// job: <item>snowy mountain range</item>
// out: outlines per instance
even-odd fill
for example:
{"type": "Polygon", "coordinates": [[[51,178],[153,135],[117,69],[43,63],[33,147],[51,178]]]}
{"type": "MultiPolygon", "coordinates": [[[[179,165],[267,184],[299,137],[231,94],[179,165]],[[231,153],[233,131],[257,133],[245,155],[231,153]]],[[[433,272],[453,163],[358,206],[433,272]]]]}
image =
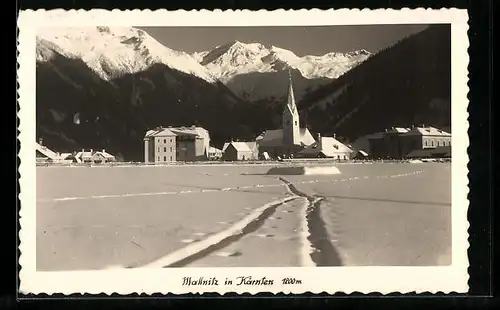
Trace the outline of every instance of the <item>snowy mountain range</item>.
{"type": "Polygon", "coordinates": [[[173,50],[163,45],[142,30],[134,28],[112,27],[86,27],[84,28],[42,28],[37,35],[37,61],[42,62],[50,61],[55,52],[72,59],[80,59],[92,70],[103,79],[108,81],[118,77],[143,71],[155,64],[163,64],[171,68],[200,78],[210,83],[222,82],[234,93],[242,98],[253,101],[265,98],[280,100],[286,95],[286,84],[288,80],[285,74],[289,68],[295,71],[294,85],[298,101],[306,91],[310,91],[335,79],[367,59],[371,54],[365,50],[361,50],[348,53],[330,53],[320,56],[308,56],[299,57],[292,52],[275,46],[265,46],[259,43],[247,44],[237,41],[218,46],[211,50],[190,55],[184,52],[173,50]]]}
{"type": "Polygon", "coordinates": [[[244,98],[252,100],[257,100],[268,97],[280,98],[286,95],[286,86],[287,80],[283,72],[291,69],[298,73],[294,83],[297,98],[300,99],[305,91],[313,89],[330,82],[366,60],[372,54],[364,49],[347,53],[337,53],[333,52],[320,56],[305,55],[301,57],[288,50],[274,46],[268,46],[258,43],[243,43],[236,40],[227,44],[218,46],[211,50],[192,54],[193,58],[197,60],[236,94],[244,98]]]}
{"type": "Polygon", "coordinates": [[[171,68],[200,78],[212,83],[217,81],[210,72],[187,53],[176,51],[164,46],[142,30],[133,28],[111,27],[86,27],[76,28],[42,28],[37,35],[37,61],[42,62],[48,61],[53,57],[54,52],[72,59],[81,59],[86,65],[103,79],[108,81],[126,74],[132,74],[145,70],[154,64],[163,64],[171,68]]]}

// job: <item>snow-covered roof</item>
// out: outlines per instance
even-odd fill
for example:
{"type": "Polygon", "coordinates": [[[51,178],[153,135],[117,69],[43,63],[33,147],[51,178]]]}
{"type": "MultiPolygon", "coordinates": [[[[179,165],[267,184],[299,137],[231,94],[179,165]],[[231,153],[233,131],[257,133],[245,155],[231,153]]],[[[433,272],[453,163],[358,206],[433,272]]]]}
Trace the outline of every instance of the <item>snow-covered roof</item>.
{"type": "Polygon", "coordinates": [[[410,129],[409,128],[397,127],[393,127],[389,129],[385,132],[390,133],[399,133],[397,134],[406,133],[410,131],[410,129]]]}
{"type": "Polygon", "coordinates": [[[92,157],[92,153],[91,151],[87,151],[83,150],[85,151],[79,151],[75,156],[75,158],[80,158],[78,159],[86,157],[89,158],[87,157],[92,157]]]}
{"type": "Polygon", "coordinates": [[[321,145],[323,152],[338,153],[352,152],[352,149],[351,149],[336,139],[332,137],[321,137],[321,145]]]}
{"type": "Polygon", "coordinates": [[[175,136],[188,135],[197,136],[206,139],[210,139],[209,132],[202,127],[190,126],[191,127],[184,126],[179,127],[170,127],[166,128],[162,127],[147,131],[145,137],[145,138],[152,137],[175,136]]]}
{"type": "Polygon", "coordinates": [[[321,153],[328,157],[332,157],[338,154],[350,153],[354,151],[336,139],[332,137],[321,137],[321,142],[316,142],[300,152],[300,154],[307,155],[315,155],[321,153]]]}
{"type": "Polygon", "coordinates": [[[159,129],[148,130],[146,133],[145,137],[154,137],[171,136],[175,136],[176,134],[169,129],[167,128],[157,128],[159,129]]]}
{"type": "Polygon", "coordinates": [[[242,152],[252,152],[252,150],[246,142],[231,142],[230,145],[231,145],[237,150],[235,151],[242,152]]]}
{"type": "Polygon", "coordinates": [[[198,136],[204,138],[209,138],[208,131],[202,127],[191,126],[189,127],[182,126],[180,127],[176,127],[168,128],[176,135],[191,135],[198,136]]]}
{"type": "Polygon", "coordinates": [[[243,142],[239,141],[240,142],[236,142],[232,141],[234,142],[226,142],[223,147],[222,152],[225,152],[229,145],[233,145],[238,152],[252,152],[256,150],[257,148],[257,143],[253,141],[247,141],[243,142]]]}
{"type": "MultiPolygon", "coordinates": [[[[260,146],[267,147],[274,147],[283,146],[283,133],[282,129],[278,129],[274,130],[268,130],[264,133],[259,136],[256,140],[257,140],[260,146]]],[[[315,143],[314,137],[311,134],[307,128],[300,128],[300,141],[303,145],[307,146],[311,145],[315,143]]]]}
{"type": "Polygon", "coordinates": [[[405,134],[406,135],[417,135],[430,136],[434,136],[451,137],[451,134],[440,129],[434,127],[428,126],[430,127],[415,127],[405,134]]]}
{"type": "Polygon", "coordinates": [[[116,157],[112,155],[104,150],[101,151],[96,152],[96,153],[100,154],[104,157],[109,159],[113,159],[116,157]]]}
{"type": "Polygon", "coordinates": [[[47,146],[43,146],[36,142],[35,141],[35,145],[36,151],[40,152],[40,153],[48,158],[53,159],[51,160],[56,160],[60,158],[60,155],[46,147],[47,146]]]}
{"type": "Polygon", "coordinates": [[[358,154],[359,153],[364,156],[368,156],[369,155],[366,151],[362,150],[358,150],[358,154]]]}
{"type": "Polygon", "coordinates": [[[222,150],[219,149],[211,146],[209,148],[209,153],[212,153],[217,154],[222,153],[222,150]]]}

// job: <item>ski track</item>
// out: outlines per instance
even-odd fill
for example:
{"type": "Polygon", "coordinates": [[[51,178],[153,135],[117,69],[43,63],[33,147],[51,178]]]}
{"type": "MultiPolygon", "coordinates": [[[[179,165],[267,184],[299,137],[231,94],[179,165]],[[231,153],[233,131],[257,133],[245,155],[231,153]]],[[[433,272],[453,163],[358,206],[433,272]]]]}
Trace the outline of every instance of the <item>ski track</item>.
{"type": "Polygon", "coordinates": [[[271,202],[255,210],[250,214],[228,228],[207,238],[191,244],[185,247],[171,253],[150,263],[139,267],[146,268],[181,267],[200,259],[212,253],[222,249],[260,228],[264,223],[275,211],[278,207],[297,198],[296,196],[290,196],[271,202]]]}
{"type": "MultiPolygon", "coordinates": [[[[150,196],[173,195],[196,194],[211,192],[220,192],[235,191],[247,189],[279,187],[286,186],[286,184],[257,184],[245,186],[231,187],[217,189],[208,189],[186,190],[177,191],[159,192],[133,193],[99,195],[70,197],[52,198],[39,199],[37,202],[66,201],[80,200],[101,199],[121,198],[128,197],[150,196]]],[[[360,179],[370,179],[370,176],[356,176],[348,178],[332,180],[313,180],[288,182],[293,185],[318,183],[333,183],[350,181],[360,179]]],[[[415,175],[420,173],[424,170],[413,171],[413,172],[390,175],[375,176],[374,179],[394,178],[415,175]]]]}
{"type": "MultiPolygon", "coordinates": [[[[330,239],[324,222],[321,216],[320,209],[321,201],[325,198],[316,196],[312,196],[298,190],[294,185],[283,178],[279,178],[289,189],[293,194],[306,199],[303,209],[301,221],[303,221],[301,239],[302,247],[301,252],[302,264],[306,266],[341,266],[342,264],[339,253],[329,240],[330,239]]],[[[350,178],[347,180],[358,179],[356,178],[350,178]]]]}

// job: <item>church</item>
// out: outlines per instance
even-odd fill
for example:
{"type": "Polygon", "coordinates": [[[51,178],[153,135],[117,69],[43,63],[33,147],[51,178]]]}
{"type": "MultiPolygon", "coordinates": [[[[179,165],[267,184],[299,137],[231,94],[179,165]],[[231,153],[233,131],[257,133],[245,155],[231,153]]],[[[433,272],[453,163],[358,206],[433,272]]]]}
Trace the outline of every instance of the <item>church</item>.
{"type": "Polygon", "coordinates": [[[272,158],[282,157],[281,158],[293,157],[301,151],[312,145],[316,142],[314,138],[308,129],[300,127],[299,113],[296,105],[291,76],[289,72],[289,81],[287,102],[283,112],[281,129],[269,130],[258,136],[256,140],[259,150],[259,154],[267,153],[272,158]]]}

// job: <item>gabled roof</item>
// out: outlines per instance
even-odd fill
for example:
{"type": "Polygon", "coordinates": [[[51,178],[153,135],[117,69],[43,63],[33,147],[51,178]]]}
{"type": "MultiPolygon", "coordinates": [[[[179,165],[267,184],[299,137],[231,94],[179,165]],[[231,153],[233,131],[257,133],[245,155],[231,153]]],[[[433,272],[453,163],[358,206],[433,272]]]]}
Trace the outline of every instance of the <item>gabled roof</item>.
{"type": "Polygon", "coordinates": [[[231,145],[239,152],[252,152],[252,150],[247,143],[243,142],[231,142],[230,145],[231,145]]]}
{"type": "Polygon", "coordinates": [[[225,143],[223,148],[222,151],[224,153],[231,144],[238,152],[255,152],[253,151],[257,149],[257,143],[252,141],[248,142],[236,142],[232,141],[234,142],[229,142],[225,143]]]}
{"type": "Polygon", "coordinates": [[[196,127],[192,126],[193,127],[177,127],[169,128],[174,134],[179,135],[192,135],[197,136],[204,137],[207,132],[204,128],[200,127],[196,127]]]}
{"type": "Polygon", "coordinates": [[[175,133],[170,130],[171,129],[165,128],[157,128],[159,129],[149,130],[147,131],[145,137],[154,137],[171,136],[175,136],[175,133]]]}
{"type": "Polygon", "coordinates": [[[92,156],[92,152],[90,151],[79,151],[75,156],[75,158],[79,158],[90,157],[92,156]]]}
{"type": "Polygon", "coordinates": [[[351,149],[336,139],[332,137],[321,137],[321,146],[323,150],[323,152],[337,153],[352,152],[352,149],[351,149]]]}
{"type": "MultiPolygon", "coordinates": [[[[283,146],[283,129],[277,129],[275,130],[268,130],[264,133],[258,136],[256,140],[259,144],[259,146],[268,147],[276,147],[283,146]]],[[[311,145],[315,142],[314,138],[311,134],[307,128],[300,128],[300,142],[305,146],[311,145]]]]}
{"type": "Polygon", "coordinates": [[[338,154],[349,153],[353,152],[351,149],[339,141],[332,137],[321,137],[321,142],[316,142],[310,146],[300,152],[300,154],[307,155],[316,155],[321,153],[328,157],[332,157],[338,154]]]}
{"type": "Polygon", "coordinates": [[[97,151],[96,153],[100,154],[101,155],[106,158],[110,159],[114,159],[115,157],[104,150],[102,151],[97,151]]]}

